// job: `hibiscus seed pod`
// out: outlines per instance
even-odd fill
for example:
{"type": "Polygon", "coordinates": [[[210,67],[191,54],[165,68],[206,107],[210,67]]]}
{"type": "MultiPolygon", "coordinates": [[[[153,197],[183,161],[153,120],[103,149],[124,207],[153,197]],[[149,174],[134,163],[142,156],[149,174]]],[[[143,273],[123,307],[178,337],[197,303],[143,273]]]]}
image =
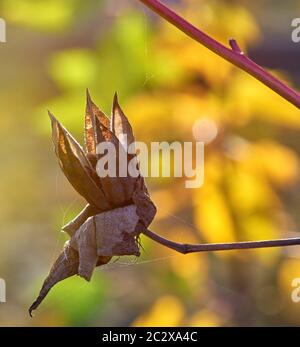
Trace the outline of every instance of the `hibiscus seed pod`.
{"type": "Polygon", "coordinates": [[[134,144],[135,139],[130,123],[119,105],[117,95],[114,97],[111,120],[94,104],[87,89],[87,103],[86,107],[84,132],[86,152],[64,127],[57,120],[49,111],[52,127],[52,138],[61,169],[69,181],[78,193],[85,198],[88,203],[81,213],[63,228],[71,238],[53,265],[48,276],[44,282],[38,297],[29,309],[30,315],[40,304],[52,287],[60,281],[76,274],[87,280],[91,278],[94,268],[108,263],[113,256],[130,255],[140,256],[139,245],[137,239],[140,233],[147,228],[155,216],[156,208],[150,198],[144,179],[140,173],[137,178],[129,175],[127,166],[125,177],[119,174],[119,161],[120,155],[129,160],[136,157],[134,153],[128,153],[128,145],[134,144]],[[96,170],[98,162],[103,154],[98,153],[97,146],[103,142],[112,144],[115,148],[117,163],[117,177],[99,177],[96,170]],[[128,141],[123,141],[125,135],[128,141]]]}

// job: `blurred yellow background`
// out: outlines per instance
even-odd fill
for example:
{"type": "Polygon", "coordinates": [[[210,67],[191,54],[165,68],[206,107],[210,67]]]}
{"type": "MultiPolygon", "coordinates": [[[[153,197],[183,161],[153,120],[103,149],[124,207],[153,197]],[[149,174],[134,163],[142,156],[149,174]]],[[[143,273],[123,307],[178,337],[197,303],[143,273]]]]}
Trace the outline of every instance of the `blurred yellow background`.
{"type": "MultiPolygon", "coordinates": [[[[50,126],[46,110],[50,109],[67,128],[82,142],[83,119],[85,104],[85,87],[89,88],[97,104],[109,114],[113,93],[118,90],[121,102],[133,126],[137,141],[191,141],[197,139],[197,129],[208,120],[219,130],[216,139],[205,147],[205,184],[200,189],[185,189],[183,179],[147,179],[153,199],[158,207],[158,214],[151,228],[165,237],[184,242],[214,242],[276,238],[299,235],[300,173],[299,111],[255,80],[207,50],[152,14],[137,1],[109,0],[0,0],[0,16],[7,21],[7,43],[0,45],[1,158],[0,185],[0,277],[7,281],[7,303],[0,303],[0,326],[181,326],[300,325],[300,305],[291,301],[292,280],[300,275],[300,248],[235,251],[227,253],[179,255],[142,237],[143,250],[140,258],[121,258],[96,271],[90,284],[75,276],[55,286],[32,320],[28,317],[27,309],[37,294],[42,282],[67,238],[59,229],[80,211],[85,203],[72,188],[59,169],[50,138],[50,126]]],[[[248,1],[210,0],[183,0],[179,1],[164,1],[196,25],[225,44],[231,36],[236,38],[243,49],[255,59],[271,68],[276,68],[275,73],[299,88],[300,75],[294,63],[300,59],[300,46],[291,42],[290,21],[300,13],[299,3],[295,0],[258,2],[250,5],[248,1]]]]}

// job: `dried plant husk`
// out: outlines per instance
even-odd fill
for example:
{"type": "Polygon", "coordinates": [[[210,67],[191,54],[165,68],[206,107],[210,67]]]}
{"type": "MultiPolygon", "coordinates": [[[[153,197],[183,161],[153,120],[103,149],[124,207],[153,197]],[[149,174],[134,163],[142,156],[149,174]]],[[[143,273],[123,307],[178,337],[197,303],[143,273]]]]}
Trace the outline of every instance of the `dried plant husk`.
{"type": "MultiPolygon", "coordinates": [[[[100,142],[104,141],[113,143],[117,151],[117,156],[120,156],[119,148],[121,148],[121,155],[126,155],[127,147],[135,142],[133,130],[128,119],[119,104],[117,93],[114,97],[110,125],[108,119],[105,115],[95,104],[87,90],[87,97],[85,123],[85,136],[86,146],[88,149],[88,137],[92,143],[89,147],[94,148],[100,142]],[[127,137],[127,146],[122,141],[124,133],[127,137]],[[98,127],[97,132],[95,129],[91,130],[91,126],[98,127]],[[98,122],[95,121],[98,117],[98,122]],[[87,132],[92,135],[88,135],[87,132]]],[[[151,202],[149,195],[144,179],[141,175],[136,178],[131,177],[128,173],[127,177],[109,177],[101,178],[100,183],[103,192],[113,207],[123,206],[131,203],[134,193],[137,189],[141,189],[151,202]]],[[[84,223],[87,218],[102,211],[91,205],[87,205],[81,213],[61,229],[65,231],[71,236],[75,233],[78,228],[84,223]]],[[[127,154],[128,162],[134,158],[136,154],[127,154]]],[[[152,202],[150,211],[154,211],[154,206],[152,202]]],[[[150,220],[153,213],[149,213],[148,221],[150,220]]],[[[87,154],[88,158],[91,152],[87,154]]],[[[98,158],[93,156],[94,160],[98,158]]],[[[117,166],[117,173],[119,168],[117,166]]],[[[141,196],[140,192],[138,195],[141,196]]]]}
{"type": "Polygon", "coordinates": [[[84,131],[86,154],[78,143],[49,111],[52,127],[52,137],[57,157],[62,170],[76,191],[85,198],[88,203],[79,215],[63,228],[71,237],[52,267],[48,276],[44,282],[38,297],[29,310],[30,314],[38,307],[49,291],[56,283],[74,275],[78,275],[89,281],[93,273],[95,267],[103,265],[109,262],[113,256],[132,255],[139,256],[140,252],[137,240],[140,233],[147,228],[152,221],[156,213],[156,208],[149,195],[144,179],[141,174],[136,177],[131,177],[129,173],[124,177],[98,177],[96,170],[97,161],[101,156],[97,151],[97,145],[102,142],[110,142],[115,146],[117,159],[122,155],[127,156],[128,161],[135,157],[135,153],[128,154],[127,146],[135,142],[132,128],[127,118],[119,105],[117,95],[114,97],[111,120],[95,105],[87,90],[87,99],[84,131]],[[123,142],[123,134],[127,135],[127,142],[123,142]]]}

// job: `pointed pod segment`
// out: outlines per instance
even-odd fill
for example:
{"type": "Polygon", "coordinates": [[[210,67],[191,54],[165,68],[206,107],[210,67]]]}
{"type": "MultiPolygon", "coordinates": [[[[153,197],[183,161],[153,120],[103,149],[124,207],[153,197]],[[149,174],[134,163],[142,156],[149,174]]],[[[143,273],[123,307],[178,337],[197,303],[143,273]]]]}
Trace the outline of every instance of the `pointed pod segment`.
{"type": "Polygon", "coordinates": [[[38,297],[34,302],[29,309],[29,313],[32,318],[32,311],[36,310],[41,303],[44,299],[52,287],[59,282],[65,279],[74,275],[78,273],[79,259],[78,252],[75,250],[67,243],[64,249],[57,259],[52,267],[48,276],[44,282],[41,290],[38,297]]]}
{"type": "Polygon", "coordinates": [[[113,101],[112,115],[111,120],[110,128],[113,133],[114,133],[126,150],[129,145],[135,142],[135,138],[134,137],[132,128],[126,116],[121,108],[119,104],[118,99],[117,93],[115,93],[113,101]]]}
{"type": "Polygon", "coordinates": [[[49,114],[52,125],[52,137],[57,157],[58,157],[60,166],[65,175],[76,191],[88,201],[91,205],[96,207],[101,211],[109,210],[111,206],[107,201],[100,187],[96,183],[92,174],[94,170],[85,155],[81,147],[75,139],[71,135],[57,120],[49,111],[49,114]]]}
{"type": "MultiPolygon", "coordinates": [[[[137,178],[129,175],[128,168],[128,164],[129,160],[127,152],[120,142],[116,135],[109,129],[104,126],[105,125],[100,124],[101,129],[103,138],[103,142],[110,143],[114,149],[111,157],[109,153],[104,156],[107,156],[106,161],[114,160],[116,164],[116,169],[115,176],[106,175],[102,175],[100,171],[101,171],[102,165],[97,165],[98,173],[101,177],[101,186],[106,197],[112,203],[114,207],[118,207],[130,202],[134,190],[135,184],[137,178]],[[120,175],[121,171],[125,173],[125,175],[120,175]]],[[[102,162],[102,158],[105,159],[103,154],[98,154],[100,160],[98,164],[102,162]]]]}
{"type": "Polygon", "coordinates": [[[87,152],[90,153],[96,154],[96,147],[98,143],[102,141],[102,137],[100,125],[102,123],[105,127],[109,127],[110,122],[106,115],[98,108],[92,100],[88,88],[86,94],[86,103],[85,126],[85,143],[87,152]]]}

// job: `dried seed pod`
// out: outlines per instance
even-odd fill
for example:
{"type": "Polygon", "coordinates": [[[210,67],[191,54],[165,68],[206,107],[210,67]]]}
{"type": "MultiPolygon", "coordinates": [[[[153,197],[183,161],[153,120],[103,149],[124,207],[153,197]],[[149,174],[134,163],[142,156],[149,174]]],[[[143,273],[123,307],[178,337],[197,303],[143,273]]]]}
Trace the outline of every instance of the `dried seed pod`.
{"type": "Polygon", "coordinates": [[[96,170],[97,160],[102,157],[97,151],[98,144],[102,142],[110,142],[115,147],[117,159],[122,155],[130,161],[136,154],[129,154],[127,150],[129,145],[135,142],[131,125],[121,108],[115,95],[113,105],[112,118],[110,122],[103,112],[94,104],[87,90],[87,100],[85,120],[85,133],[86,154],[77,142],[69,133],[56,119],[50,112],[52,127],[52,136],[56,154],[63,172],[76,191],[86,199],[88,204],[76,218],[63,228],[71,238],[54,264],[42,287],[39,296],[29,309],[30,314],[37,308],[52,287],[58,282],[73,275],[77,274],[89,281],[95,267],[108,263],[113,256],[130,255],[140,256],[137,240],[139,233],[146,229],[154,218],[156,211],[155,205],[151,201],[143,176],[131,177],[127,170],[125,177],[98,177],[96,170]],[[123,142],[124,134],[127,138],[127,142],[123,142]]]}

